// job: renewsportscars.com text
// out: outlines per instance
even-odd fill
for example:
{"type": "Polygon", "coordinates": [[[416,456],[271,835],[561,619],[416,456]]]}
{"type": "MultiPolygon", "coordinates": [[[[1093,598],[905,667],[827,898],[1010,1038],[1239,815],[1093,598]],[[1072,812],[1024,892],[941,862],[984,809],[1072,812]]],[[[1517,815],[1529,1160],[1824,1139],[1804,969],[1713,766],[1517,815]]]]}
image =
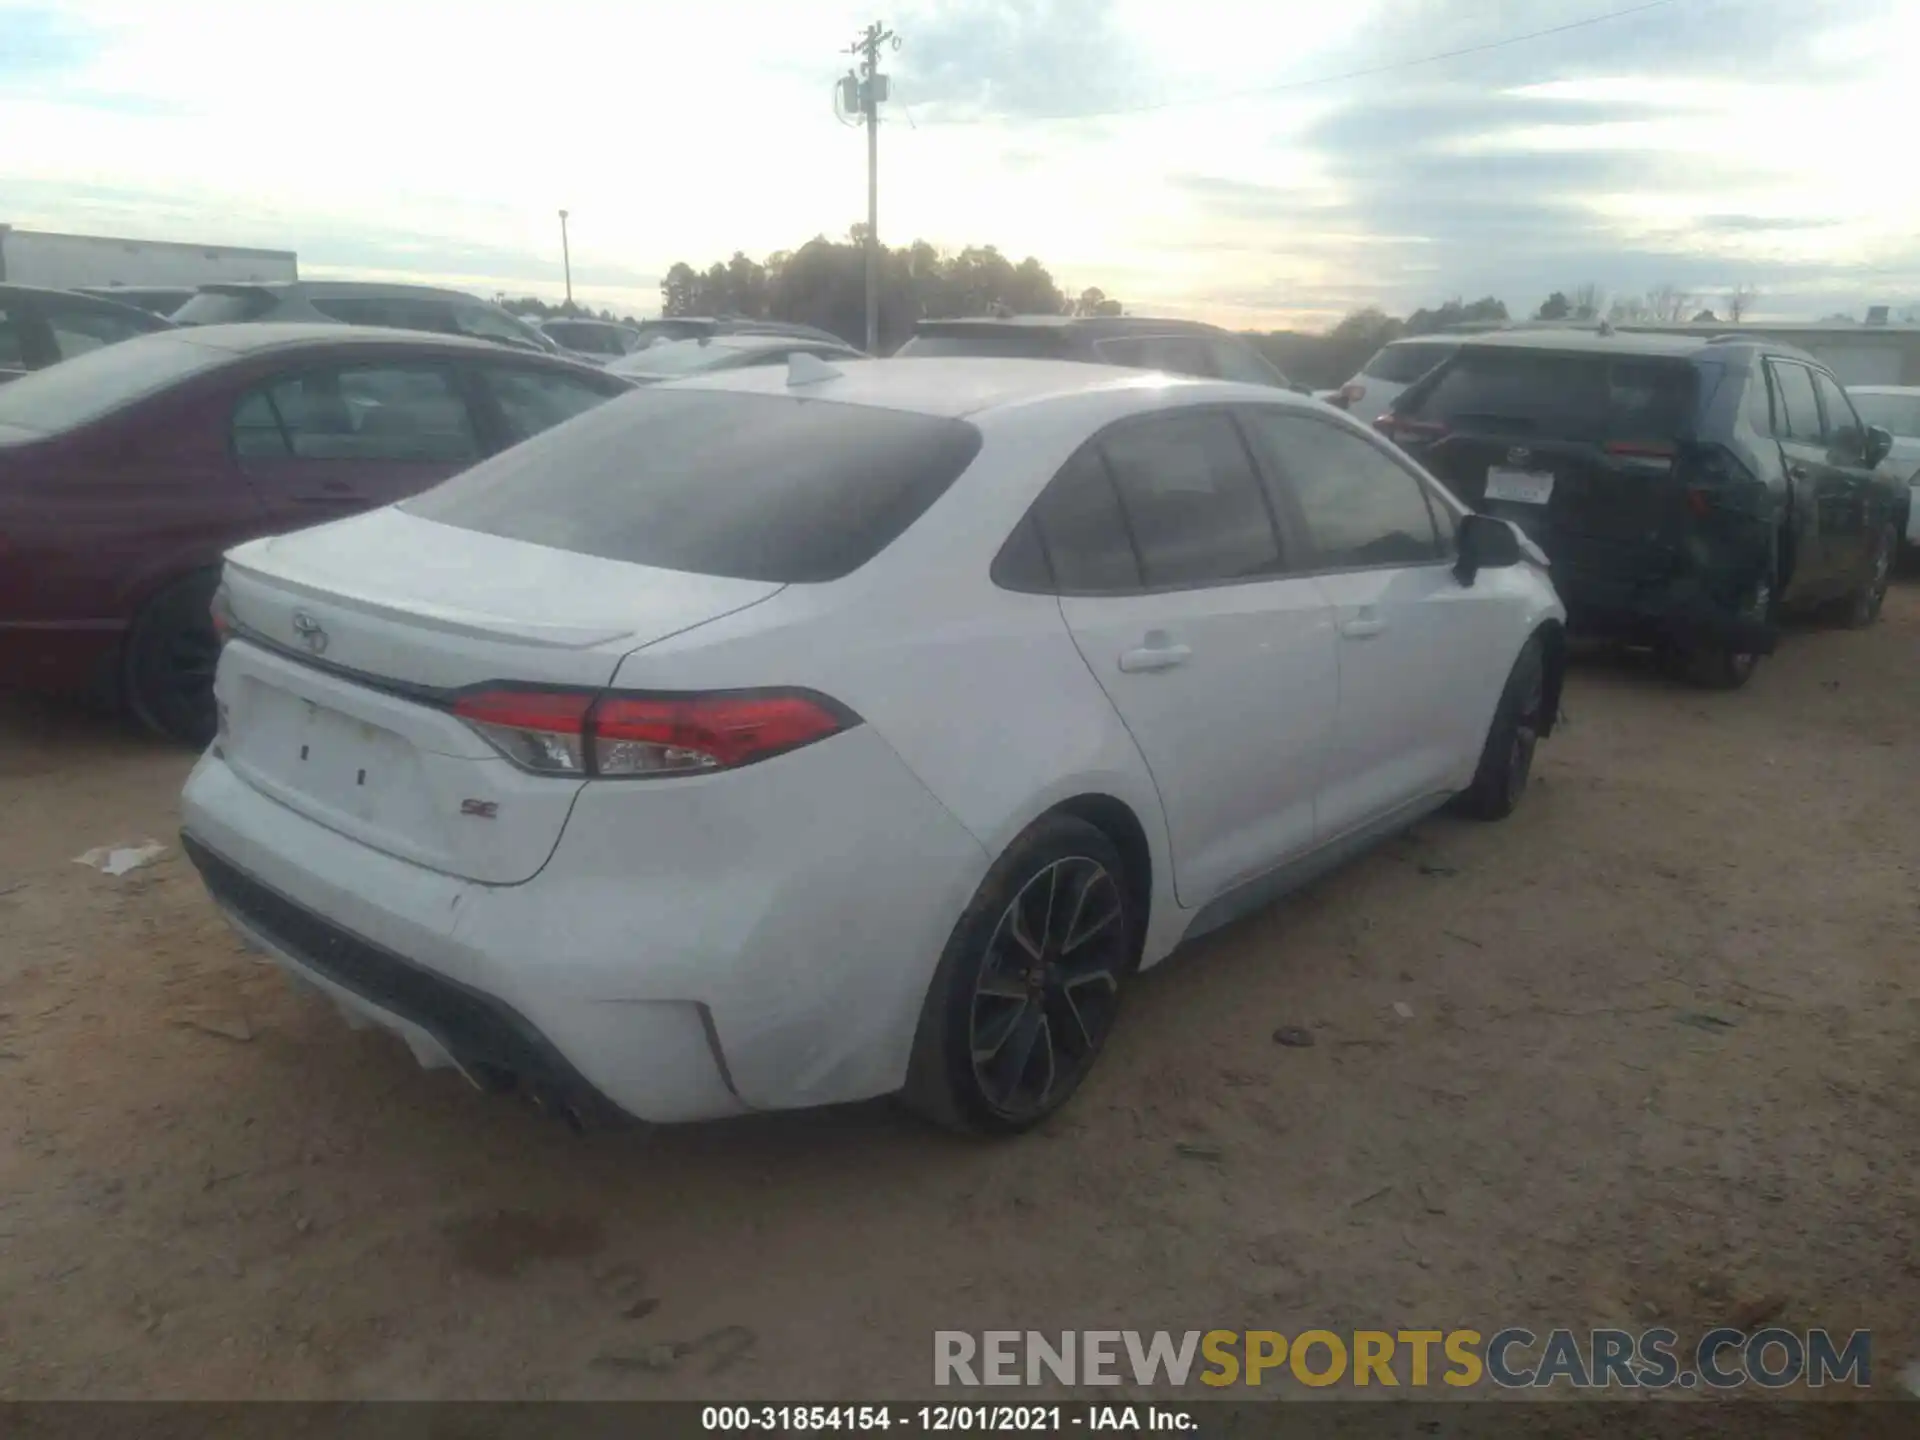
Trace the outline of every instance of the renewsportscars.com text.
{"type": "Polygon", "coordinates": [[[939,1386],[1100,1385],[1247,1387],[1291,1383],[1314,1387],[1471,1387],[1487,1382],[1503,1388],[1666,1389],[1850,1385],[1861,1389],[1871,1384],[1871,1331],[1854,1331],[1839,1339],[1826,1330],[1711,1328],[1689,1349],[1673,1330],[1555,1329],[1544,1335],[1513,1326],[1486,1336],[1477,1330],[1303,1331],[1290,1336],[1276,1331],[937,1331],[934,1338],[934,1380],[939,1386]]]}

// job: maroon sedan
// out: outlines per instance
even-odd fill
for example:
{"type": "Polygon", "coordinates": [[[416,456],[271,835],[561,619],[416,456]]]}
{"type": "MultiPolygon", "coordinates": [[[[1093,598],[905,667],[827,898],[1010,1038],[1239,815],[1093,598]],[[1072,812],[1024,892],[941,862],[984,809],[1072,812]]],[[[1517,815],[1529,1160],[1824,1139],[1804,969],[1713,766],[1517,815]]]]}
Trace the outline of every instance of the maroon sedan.
{"type": "Polygon", "coordinates": [[[217,645],[209,609],[223,551],[252,537],[297,529],[398,500],[628,389],[627,382],[586,365],[452,337],[336,326],[251,324],[175,330],[130,339],[0,386],[0,686],[107,695],[164,735],[204,745],[216,727],[211,685],[217,645]]]}

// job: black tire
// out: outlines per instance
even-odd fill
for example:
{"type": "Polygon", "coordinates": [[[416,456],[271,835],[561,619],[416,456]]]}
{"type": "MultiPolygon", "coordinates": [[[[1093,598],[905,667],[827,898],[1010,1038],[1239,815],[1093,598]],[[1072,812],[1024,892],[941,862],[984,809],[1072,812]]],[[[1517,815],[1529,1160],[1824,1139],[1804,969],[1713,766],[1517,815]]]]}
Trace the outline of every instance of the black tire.
{"type": "Polygon", "coordinates": [[[1879,618],[1890,583],[1893,565],[1898,550],[1899,536],[1893,521],[1887,521],[1880,527],[1869,556],[1867,572],[1860,587],[1847,596],[1844,618],[1848,628],[1863,629],[1872,626],[1879,618]]]}
{"type": "Polygon", "coordinates": [[[1528,640],[1516,660],[1498,704],[1473,781],[1459,799],[1459,809],[1472,818],[1488,821],[1503,819],[1513,813],[1527,787],[1539,734],[1543,724],[1547,690],[1545,653],[1538,635],[1528,640]]]}
{"type": "Polygon", "coordinates": [[[950,936],[923,1005],[903,1101],[928,1120],[963,1133],[1005,1135],[1027,1130],[1057,1111],[1076,1091],[1102,1050],[1116,1016],[1123,984],[1138,962],[1141,920],[1121,855],[1103,831],[1070,815],[1045,815],[1020,835],[990,870],[950,936]]]}
{"type": "Polygon", "coordinates": [[[166,586],[149,601],[129,630],[123,660],[124,692],[128,708],[144,726],[165,738],[201,749],[213,739],[218,724],[212,684],[220,647],[209,608],[219,581],[217,571],[195,572],[166,586]]]}
{"type": "MultiPolygon", "coordinates": [[[[1676,677],[1706,689],[1731,690],[1742,688],[1751,680],[1759,665],[1760,654],[1734,650],[1724,645],[1708,644],[1675,656],[1676,677]]],[[[1776,535],[1761,575],[1750,583],[1741,610],[1742,618],[1770,624],[1776,619],[1778,607],[1779,545],[1776,535]]]]}

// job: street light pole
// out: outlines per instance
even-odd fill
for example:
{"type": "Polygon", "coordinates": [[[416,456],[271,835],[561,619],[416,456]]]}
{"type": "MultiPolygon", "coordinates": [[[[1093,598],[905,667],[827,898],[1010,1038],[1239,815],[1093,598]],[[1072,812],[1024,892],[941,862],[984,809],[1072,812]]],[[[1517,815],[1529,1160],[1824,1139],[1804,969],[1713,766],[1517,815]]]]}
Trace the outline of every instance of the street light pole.
{"type": "Polygon", "coordinates": [[[573,300],[571,286],[570,255],[567,230],[568,211],[560,208],[559,213],[563,250],[563,263],[565,275],[566,301],[568,309],[572,310],[573,300]]]}

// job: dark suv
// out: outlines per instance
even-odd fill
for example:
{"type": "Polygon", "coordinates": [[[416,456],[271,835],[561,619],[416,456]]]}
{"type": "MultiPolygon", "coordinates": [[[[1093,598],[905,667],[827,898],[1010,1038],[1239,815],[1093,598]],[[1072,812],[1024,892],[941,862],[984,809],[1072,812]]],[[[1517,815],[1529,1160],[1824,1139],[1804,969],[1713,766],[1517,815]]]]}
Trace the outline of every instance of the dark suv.
{"type": "Polygon", "coordinates": [[[926,320],[918,323],[913,336],[895,353],[902,358],[938,356],[1069,359],[1264,385],[1308,393],[1306,387],[1294,384],[1242,337],[1216,327],[1195,322],[1134,317],[1081,317],[1040,315],[1003,318],[926,320]]]}
{"type": "Polygon", "coordinates": [[[1619,334],[1604,326],[1600,331],[1528,331],[1475,336],[1395,400],[1375,424],[1478,510],[1514,521],[1547,552],[1573,628],[1654,644],[1696,680],[1728,687],[1743,684],[1773,644],[1775,619],[1782,607],[1832,603],[1856,626],[1878,616],[1907,502],[1905,490],[1874,470],[1892,443],[1888,432],[1863,424],[1841,386],[1820,362],[1788,345],[1757,338],[1619,334]]]}

